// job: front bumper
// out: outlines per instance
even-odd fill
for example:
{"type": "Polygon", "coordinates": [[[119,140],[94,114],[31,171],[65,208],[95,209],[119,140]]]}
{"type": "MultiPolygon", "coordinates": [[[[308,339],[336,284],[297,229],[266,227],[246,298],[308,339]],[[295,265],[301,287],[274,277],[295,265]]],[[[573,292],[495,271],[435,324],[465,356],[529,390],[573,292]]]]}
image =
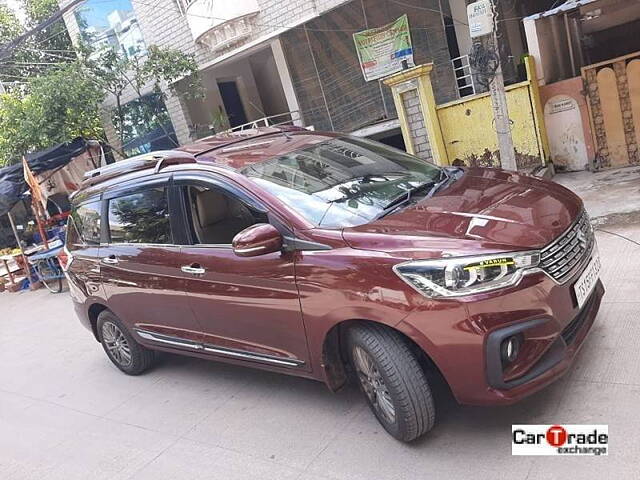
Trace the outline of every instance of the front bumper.
{"type": "MultiPolygon", "coordinates": [[[[527,373],[510,381],[503,381],[501,366],[499,372],[496,364],[489,361],[489,342],[487,342],[487,382],[490,387],[490,392],[494,394],[496,401],[491,403],[509,404],[514,403],[542,389],[566,373],[589,333],[599,310],[604,291],[604,285],[599,281],[587,302],[582,309],[560,333],[551,344],[544,354],[539,358],[527,373]]],[[[541,318],[543,322],[552,320],[541,318]]]]}
{"type": "Polygon", "coordinates": [[[463,301],[429,302],[406,318],[399,327],[424,349],[441,371],[457,400],[462,404],[481,405],[512,404],[540,390],[562,376],[570,367],[595,321],[604,293],[604,287],[600,280],[582,310],[577,309],[572,291],[573,281],[560,286],[544,274],[528,276],[516,287],[500,294],[488,295],[463,301]],[[524,332],[526,346],[513,366],[505,371],[500,361],[499,346],[502,339],[520,331],[524,332]]]}

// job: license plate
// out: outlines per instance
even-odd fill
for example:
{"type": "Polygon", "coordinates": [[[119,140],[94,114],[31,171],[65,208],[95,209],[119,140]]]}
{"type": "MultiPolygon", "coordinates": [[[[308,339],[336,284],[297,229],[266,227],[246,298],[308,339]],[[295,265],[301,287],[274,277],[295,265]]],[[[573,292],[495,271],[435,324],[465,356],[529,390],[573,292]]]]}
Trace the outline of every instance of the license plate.
{"type": "Polygon", "coordinates": [[[578,304],[580,309],[585,303],[594,289],[598,281],[601,269],[601,262],[597,248],[593,251],[593,255],[588,265],[574,285],[574,290],[578,304]]]}

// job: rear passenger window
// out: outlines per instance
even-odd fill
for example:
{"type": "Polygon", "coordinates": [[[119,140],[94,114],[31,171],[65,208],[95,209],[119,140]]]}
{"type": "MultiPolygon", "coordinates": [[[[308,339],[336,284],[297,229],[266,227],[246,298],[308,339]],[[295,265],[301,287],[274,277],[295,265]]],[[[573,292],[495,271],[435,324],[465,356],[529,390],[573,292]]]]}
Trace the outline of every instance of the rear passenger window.
{"type": "Polygon", "coordinates": [[[137,243],[160,244],[171,244],[172,240],[166,189],[162,188],[152,188],[133,194],[115,198],[109,201],[109,228],[111,243],[137,243]]]}
{"type": "Polygon", "coordinates": [[[96,201],[80,205],[72,210],[71,216],[68,222],[67,235],[67,245],[79,247],[85,245],[100,245],[101,215],[101,201],[96,201]]]}

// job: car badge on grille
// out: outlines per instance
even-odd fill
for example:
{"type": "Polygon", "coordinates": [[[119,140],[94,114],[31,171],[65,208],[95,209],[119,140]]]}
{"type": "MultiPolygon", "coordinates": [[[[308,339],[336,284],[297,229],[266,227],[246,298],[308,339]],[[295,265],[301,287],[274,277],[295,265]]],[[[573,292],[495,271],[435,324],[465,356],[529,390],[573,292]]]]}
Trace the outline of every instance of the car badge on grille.
{"type": "Polygon", "coordinates": [[[585,233],[580,229],[579,231],[578,229],[577,236],[578,240],[583,247],[586,247],[587,243],[587,237],[585,233]]]}

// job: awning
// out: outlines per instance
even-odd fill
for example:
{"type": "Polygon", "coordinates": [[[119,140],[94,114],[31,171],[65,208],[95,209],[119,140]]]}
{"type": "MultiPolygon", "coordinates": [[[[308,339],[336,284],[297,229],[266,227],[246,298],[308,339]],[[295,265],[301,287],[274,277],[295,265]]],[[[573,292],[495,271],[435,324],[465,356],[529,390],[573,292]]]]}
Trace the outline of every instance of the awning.
{"type": "MultiPolygon", "coordinates": [[[[75,157],[86,151],[87,147],[87,141],[83,138],[79,137],[70,142],[58,145],[42,151],[33,153],[26,155],[27,162],[35,175],[43,172],[61,167],[67,164],[75,157]]],[[[29,190],[25,181],[22,162],[16,164],[0,169],[0,216],[8,213],[15,204],[19,201],[22,194],[29,190]]]]}
{"type": "Polygon", "coordinates": [[[571,11],[583,6],[596,2],[598,0],[569,0],[557,7],[550,10],[532,15],[523,19],[524,21],[529,20],[535,20],[546,17],[552,16],[563,13],[571,11]]]}

